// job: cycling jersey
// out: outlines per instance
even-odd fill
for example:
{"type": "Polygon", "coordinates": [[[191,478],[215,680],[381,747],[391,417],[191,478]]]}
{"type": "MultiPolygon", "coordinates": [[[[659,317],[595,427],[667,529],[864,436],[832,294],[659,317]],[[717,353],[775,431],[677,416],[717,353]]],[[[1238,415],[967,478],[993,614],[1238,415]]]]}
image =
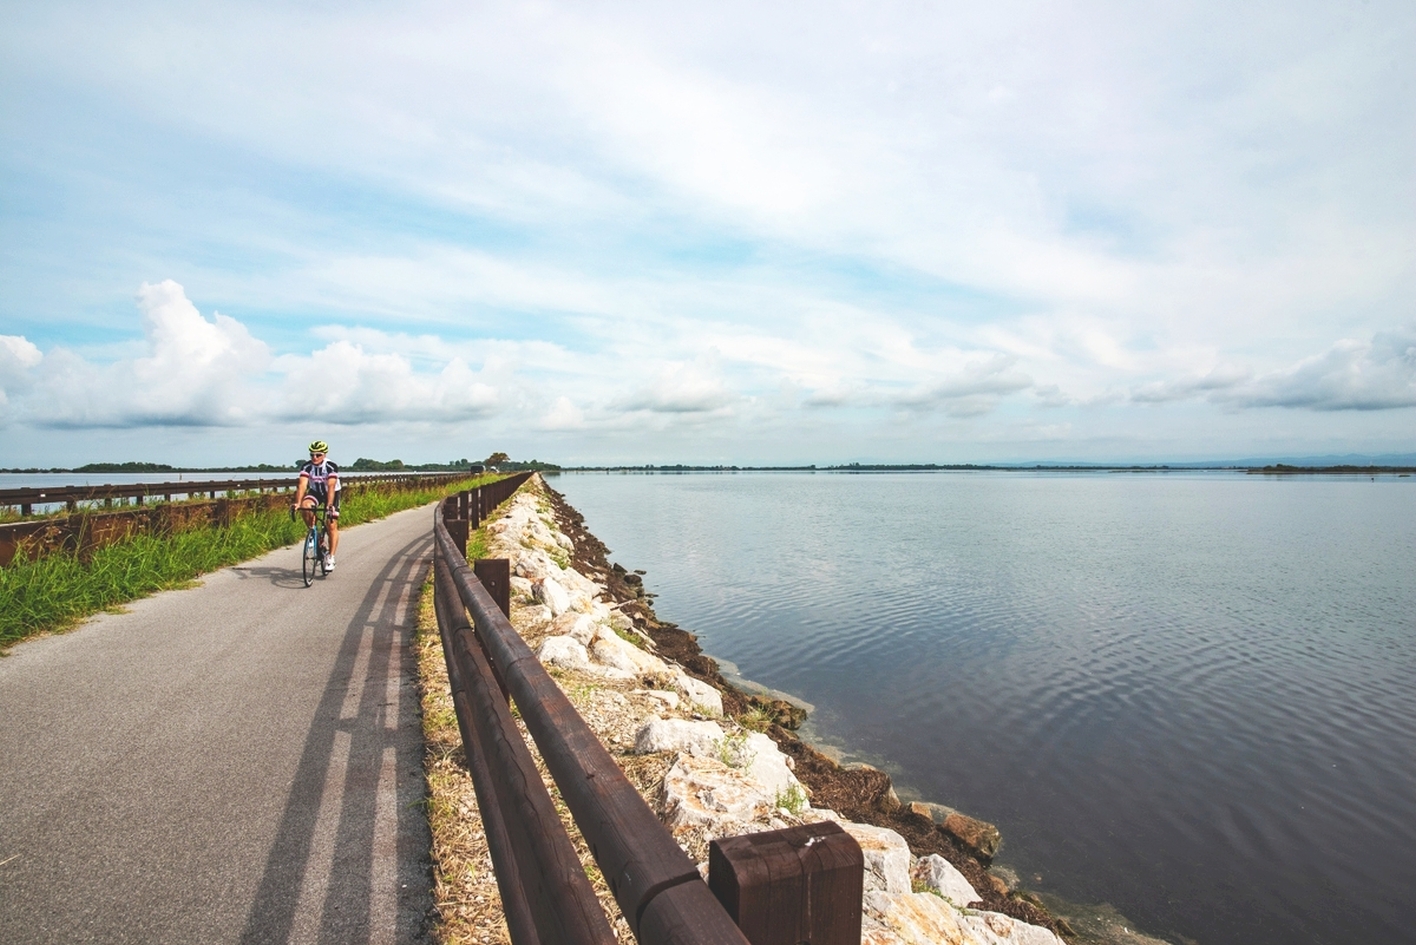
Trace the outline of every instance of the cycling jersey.
{"type": "Polygon", "coordinates": [[[340,488],[336,463],[327,460],[321,463],[308,462],[302,466],[297,477],[307,479],[307,494],[313,496],[322,501],[328,501],[328,484],[329,480],[334,480],[335,496],[337,501],[340,488]]]}

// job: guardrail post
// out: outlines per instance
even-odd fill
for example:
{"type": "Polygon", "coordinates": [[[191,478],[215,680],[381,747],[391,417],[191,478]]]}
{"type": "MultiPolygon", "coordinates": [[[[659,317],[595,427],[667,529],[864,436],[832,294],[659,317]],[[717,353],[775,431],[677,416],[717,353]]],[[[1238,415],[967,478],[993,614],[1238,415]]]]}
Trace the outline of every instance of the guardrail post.
{"type": "Polygon", "coordinates": [[[479,559],[473,563],[473,572],[481,582],[504,615],[510,618],[510,559],[499,558],[497,559],[479,559]]]}
{"type": "Polygon", "coordinates": [[[469,523],[463,518],[458,518],[458,497],[454,494],[443,501],[443,522],[450,536],[465,560],[469,533],[469,523]]]}
{"type": "Polygon", "coordinates": [[[834,822],[827,821],[780,830],[713,840],[709,850],[709,887],[752,945],[858,945],[862,935],[863,853],[854,838],[834,822]]]}

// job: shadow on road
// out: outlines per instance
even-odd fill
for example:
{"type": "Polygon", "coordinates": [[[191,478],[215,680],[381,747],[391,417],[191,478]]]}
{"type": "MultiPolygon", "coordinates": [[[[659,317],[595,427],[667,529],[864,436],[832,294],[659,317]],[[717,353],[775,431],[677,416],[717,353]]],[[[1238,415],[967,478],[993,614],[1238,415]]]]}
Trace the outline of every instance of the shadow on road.
{"type": "MultiPolygon", "coordinates": [[[[430,842],[425,814],[415,661],[407,642],[416,621],[417,583],[431,551],[431,536],[424,536],[402,548],[373,582],[344,634],[337,660],[312,723],[275,841],[240,941],[246,945],[269,945],[293,939],[356,945],[374,941],[425,942],[431,902],[430,842]],[[341,717],[351,690],[359,694],[352,716],[341,717]],[[331,841],[330,826],[336,805],[338,814],[331,841]],[[368,667],[355,679],[363,655],[368,667]],[[403,587],[414,586],[404,601],[403,587]]],[[[251,568],[246,573],[281,587],[302,585],[299,573],[275,568],[251,568]]]]}
{"type": "Polygon", "coordinates": [[[262,567],[234,566],[230,570],[236,573],[240,579],[262,578],[275,587],[301,589],[305,588],[300,570],[296,569],[273,567],[262,567]]]}

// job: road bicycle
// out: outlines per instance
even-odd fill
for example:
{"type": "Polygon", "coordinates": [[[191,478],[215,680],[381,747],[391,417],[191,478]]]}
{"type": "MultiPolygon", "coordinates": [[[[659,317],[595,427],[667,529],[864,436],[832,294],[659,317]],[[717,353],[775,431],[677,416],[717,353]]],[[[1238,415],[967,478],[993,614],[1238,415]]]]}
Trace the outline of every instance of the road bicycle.
{"type": "MultiPolygon", "coordinates": [[[[312,510],[315,514],[314,523],[309,526],[302,548],[302,576],[305,587],[312,586],[317,568],[321,577],[327,574],[326,560],[329,547],[329,540],[325,517],[327,509],[322,505],[317,505],[312,510]]],[[[292,521],[297,510],[291,509],[292,521]]]]}

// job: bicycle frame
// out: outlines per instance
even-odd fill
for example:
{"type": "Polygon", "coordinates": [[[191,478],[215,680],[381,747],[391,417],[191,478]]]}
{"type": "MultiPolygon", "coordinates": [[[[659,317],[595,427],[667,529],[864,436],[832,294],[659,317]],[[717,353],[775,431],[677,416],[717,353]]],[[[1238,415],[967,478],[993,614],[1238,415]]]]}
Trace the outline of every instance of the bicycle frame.
{"type": "MultiPolygon", "coordinates": [[[[313,506],[301,506],[299,513],[310,512],[314,514],[314,522],[309,525],[302,547],[302,579],[306,587],[312,586],[317,568],[321,577],[327,575],[326,560],[329,544],[325,505],[317,504],[313,506]]],[[[297,510],[292,508],[291,513],[293,519],[297,510]]]]}

